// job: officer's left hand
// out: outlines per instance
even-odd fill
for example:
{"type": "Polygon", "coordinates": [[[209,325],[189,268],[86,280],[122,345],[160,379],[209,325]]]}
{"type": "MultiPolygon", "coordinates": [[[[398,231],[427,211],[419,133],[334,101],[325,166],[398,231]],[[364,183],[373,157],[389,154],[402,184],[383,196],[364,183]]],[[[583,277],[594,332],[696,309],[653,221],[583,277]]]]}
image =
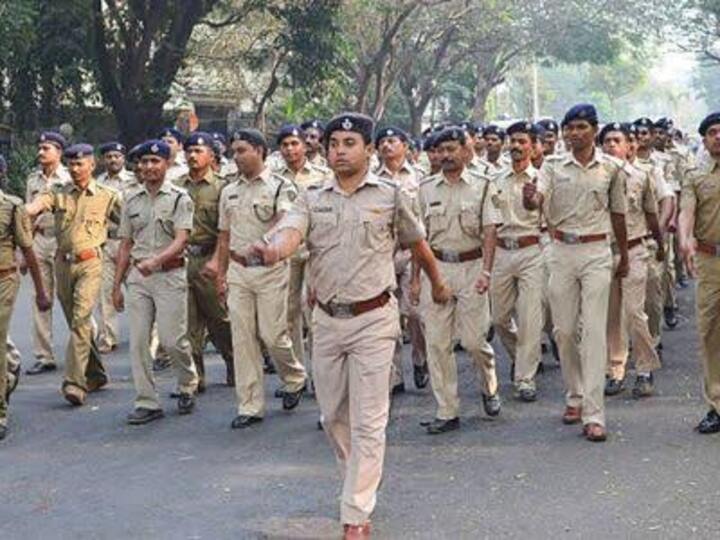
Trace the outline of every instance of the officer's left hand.
{"type": "Polygon", "coordinates": [[[443,281],[437,284],[433,284],[432,289],[432,298],[435,303],[440,304],[444,304],[451,300],[452,296],[452,291],[443,281]]]}
{"type": "Polygon", "coordinates": [[[46,295],[45,291],[41,291],[41,293],[36,295],[36,300],[35,298],[36,305],[39,311],[43,312],[47,311],[52,307],[52,303],[50,299],[46,295]]]}
{"type": "Polygon", "coordinates": [[[627,257],[621,257],[614,275],[619,278],[626,278],[629,273],[629,263],[627,257]]]}
{"type": "Polygon", "coordinates": [[[484,294],[489,288],[490,283],[490,279],[487,275],[483,273],[478,279],[475,286],[476,290],[479,294],[484,294]]]}
{"type": "Polygon", "coordinates": [[[151,257],[142,261],[135,266],[141,274],[146,277],[149,276],[160,268],[160,264],[158,264],[155,258],[151,257]]]}
{"type": "Polygon", "coordinates": [[[250,257],[254,256],[260,258],[266,266],[272,266],[280,260],[278,249],[273,245],[262,241],[254,243],[249,249],[248,254],[250,257]]]}
{"type": "Polygon", "coordinates": [[[657,262],[662,262],[665,260],[665,256],[666,254],[663,246],[661,244],[656,251],[655,257],[657,262]]]}
{"type": "Polygon", "coordinates": [[[205,278],[210,280],[215,279],[218,273],[218,262],[216,258],[211,258],[203,267],[200,272],[200,275],[205,278]]]}

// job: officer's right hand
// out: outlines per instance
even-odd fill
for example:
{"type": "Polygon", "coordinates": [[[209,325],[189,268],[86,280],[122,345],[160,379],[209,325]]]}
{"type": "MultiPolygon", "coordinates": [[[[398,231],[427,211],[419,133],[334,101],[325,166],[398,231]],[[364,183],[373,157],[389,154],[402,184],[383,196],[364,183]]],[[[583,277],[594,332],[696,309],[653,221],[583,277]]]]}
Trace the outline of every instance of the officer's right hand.
{"type": "Polygon", "coordinates": [[[35,299],[36,305],[39,311],[44,312],[49,310],[52,306],[52,302],[47,296],[44,290],[37,294],[35,299]]]}
{"type": "Polygon", "coordinates": [[[437,284],[433,284],[432,289],[432,297],[434,302],[438,304],[444,304],[451,300],[452,296],[452,291],[443,281],[437,284]]]}
{"type": "Polygon", "coordinates": [[[227,281],[223,278],[216,278],[216,288],[219,300],[222,305],[226,304],[227,300],[227,281]]]}
{"type": "Polygon", "coordinates": [[[697,274],[695,262],[696,244],[696,239],[692,239],[687,243],[681,240],[680,245],[680,249],[682,256],[684,262],[686,266],[688,272],[692,278],[696,278],[697,274]]]}
{"type": "Polygon", "coordinates": [[[537,187],[535,183],[527,182],[523,184],[523,204],[526,209],[528,209],[533,205],[535,197],[537,193],[537,187]]]}
{"type": "Polygon", "coordinates": [[[272,266],[280,260],[278,249],[273,245],[260,241],[255,243],[249,248],[248,255],[252,257],[253,256],[260,258],[266,266],[272,266]]]}
{"type": "Polygon", "coordinates": [[[124,296],[120,288],[114,288],[112,292],[112,300],[114,308],[118,312],[124,312],[124,296]]]}

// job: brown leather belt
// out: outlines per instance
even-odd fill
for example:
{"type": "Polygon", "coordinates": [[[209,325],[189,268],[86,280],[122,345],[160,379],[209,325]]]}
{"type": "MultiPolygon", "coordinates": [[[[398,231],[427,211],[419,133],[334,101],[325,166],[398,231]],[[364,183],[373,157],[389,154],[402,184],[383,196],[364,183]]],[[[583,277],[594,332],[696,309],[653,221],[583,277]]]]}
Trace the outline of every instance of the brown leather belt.
{"type": "Polygon", "coordinates": [[[13,266],[8,268],[2,269],[0,269],[0,279],[4,278],[10,275],[16,274],[17,270],[17,266],[13,266]]]}
{"type": "Polygon", "coordinates": [[[628,249],[631,249],[643,243],[645,239],[645,237],[639,237],[628,241],[627,245],[628,249]]]}
{"type": "Polygon", "coordinates": [[[381,307],[387,304],[391,298],[390,293],[386,291],[379,295],[371,299],[363,301],[345,304],[332,302],[325,304],[318,302],[317,305],[328,315],[335,318],[351,318],[381,307]]]}
{"type": "Polygon", "coordinates": [[[97,248],[89,248],[76,253],[69,252],[63,253],[58,252],[57,257],[60,260],[65,262],[76,263],[84,262],[96,258],[100,256],[100,250],[97,248]]]}
{"type": "Polygon", "coordinates": [[[504,249],[509,250],[516,250],[540,244],[540,237],[533,235],[527,235],[514,238],[497,238],[497,244],[504,249]]]}
{"type": "Polygon", "coordinates": [[[189,255],[197,257],[201,257],[209,255],[215,252],[215,243],[212,244],[191,244],[186,247],[186,251],[189,255]]]}
{"type": "Polygon", "coordinates": [[[482,248],[476,248],[472,250],[461,252],[450,250],[437,250],[433,248],[432,252],[436,258],[444,262],[453,263],[461,263],[482,258],[482,248]]]}
{"type": "Polygon", "coordinates": [[[607,234],[598,234],[580,235],[573,233],[566,233],[561,231],[555,230],[553,236],[555,239],[567,244],[583,244],[607,240],[607,234]]]}
{"type": "Polygon", "coordinates": [[[700,252],[709,255],[716,256],[720,256],[720,244],[709,244],[702,242],[698,241],[696,249],[700,252]]]}
{"type": "Polygon", "coordinates": [[[229,254],[232,260],[245,267],[255,267],[264,266],[264,261],[259,257],[255,256],[247,257],[231,250],[229,254]]]}

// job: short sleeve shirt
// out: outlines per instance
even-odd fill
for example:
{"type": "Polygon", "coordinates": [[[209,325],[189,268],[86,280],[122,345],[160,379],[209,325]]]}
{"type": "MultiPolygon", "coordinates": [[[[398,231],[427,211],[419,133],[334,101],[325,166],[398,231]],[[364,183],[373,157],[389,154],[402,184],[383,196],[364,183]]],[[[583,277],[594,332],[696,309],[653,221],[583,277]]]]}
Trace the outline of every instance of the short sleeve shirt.
{"type": "Polygon", "coordinates": [[[646,236],[648,232],[646,217],[646,213],[657,214],[658,208],[654,182],[647,170],[629,163],[625,163],[623,169],[626,173],[627,209],[625,220],[628,240],[632,240],[646,236]]]}
{"type": "Polygon", "coordinates": [[[278,174],[294,183],[296,188],[300,191],[312,184],[321,183],[325,182],[332,174],[330,170],[324,167],[316,165],[308,160],[306,160],[302,167],[298,171],[294,171],[283,161],[281,166],[277,171],[278,174]]]}
{"type": "Polygon", "coordinates": [[[540,209],[530,210],[526,209],[523,204],[523,187],[525,183],[537,183],[538,171],[531,165],[523,171],[517,174],[512,168],[504,171],[496,177],[494,182],[497,192],[493,197],[493,202],[501,217],[501,224],[498,228],[498,235],[502,237],[514,237],[540,234],[541,220],[541,213],[540,209]]]}
{"type": "Polygon", "coordinates": [[[695,216],[694,235],[698,241],[715,245],[720,244],[720,164],[710,157],[707,161],[698,166],[687,171],[681,195],[680,202],[681,209],[694,211],[695,216]]]}
{"type": "Polygon", "coordinates": [[[544,214],[550,227],[566,233],[572,233],[580,235],[611,233],[610,213],[625,214],[627,207],[625,191],[626,173],[622,171],[622,162],[595,149],[593,157],[587,166],[580,165],[571,153],[554,160],[545,160],[538,179],[538,191],[544,195],[544,214]]]}
{"type": "MultiPolygon", "coordinates": [[[[53,186],[67,184],[71,182],[71,178],[67,170],[64,166],[60,165],[49,177],[45,177],[41,169],[33,171],[28,177],[26,183],[26,192],[25,201],[28,203],[32,202],[41,194],[50,190],[53,186]]],[[[52,214],[45,212],[35,217],[34,223],[36,227],[44,231],[52,231],[54,223],[52,214]]]]}
{"type": "Polygon", "coordinates": [[[310,284],[320,302],[356,302],[370,299],[396,287],[396,282],[393,255],[396,239],[405,246],[424,238],[424,229],[413,213],[411,200],[408,194],[394,183],[381,179],[369,172],[354,192],[346,193],[334,177],[323,184],[312,186],[298,198],[297,203],[278,225],[276,229],[291,228],[298,230],[306,241],[310,254],[310,284]]]}
{"type": "Polygon", "coordinates": [[[184,175],[173,183],[186,191],[192,200],[194,208],[193,217],[193,224],[189,239],[189,245],[212,245],[216,243],[218,231],[220,195],[226,183],[211,170],[208,170],[205,176],[196,182],[188,175],[184,175]]]}
{"type": "Polygon", "coordinates": [[[133,243],[131,251],[131,257],[136,260],[142,260],[155,256],[169,245],[173,241],[178,230],[192,231],[194,206],[191,197],[182,189],[174,185],[166,179],[153,198],[144,185],[127,195],[123,210],[118,236],[122,238],[131,239],[133,243]]]}
{"type": "Polygon", "coordinates": [[[33,242],[32,231],[29,217],[20,199],[6,194],[0,190],[0,270],[8,269],[15,266],[15,248],[27,248],[31,246],[33,242]]]}
{"type": "Polygon", "coordinates": [[[484,226],[500,224],[501,217],[493,201],[497,199],[497,190],[493,181],[486,177],[477,176],[465,170],[462,174],[459,181],[455,183],[449,182],[442,173],[426,178],[421,184],[419,194],[419,211],[426,229],[430,246],[435,249],[453,250],[462,252],[472,250],[482,246],[484,226]]]}

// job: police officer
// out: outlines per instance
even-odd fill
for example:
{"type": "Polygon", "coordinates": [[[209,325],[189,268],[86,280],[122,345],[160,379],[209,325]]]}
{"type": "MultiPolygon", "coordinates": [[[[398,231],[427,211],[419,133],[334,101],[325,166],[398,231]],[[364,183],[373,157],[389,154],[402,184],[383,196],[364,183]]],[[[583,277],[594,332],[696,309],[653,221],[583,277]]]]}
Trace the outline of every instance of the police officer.
{"type": "Polygon", "coordinates": [[[625,178],[619,161],[603,154],[595,145],[598,120],[595,106],[588,104],[580,104],[570,108],[561,123],[571,151],[563,158],[546,162],[537,184],[527,182],[524,187],[524,203],[528,209],[543,206],[554,239],[549,252],[550,278],[549,289],[553,319],[566,389],[566,407],[562,422],[568,424],[583,423],[585,437],[591,441],[604,441],[606,437],[604,406],[604,378],[607,361],[607,314],[613,262],[609,235],[614,234],[617,243],[619,256],[616,273],[621,278],[628,275],[627,239],[624,214],[626,210],[625,178]],[[580,344],[577,339],[579,327],[581,334],[580,344]]]}
{"type": "Polygon", "coordinates": [[[27,206],[28,215],[35,216],[46,210],[54,215],[57,245],[56,266],[56,279],[59,297],[70,331],[70,335],[65,358],[65,371],[62,391],[66,400],[74,406],[84,405],[86,394],[107,385],[108,379],[93,337],[91,315],[101,293],[102,281],[102,247],[108,237],[109,222],[119,223],[120,196],[114,189],[98,183],[92,176],[95,167],[94,150],[91,145],[80,143],[67,148],[64,154],[72,179],[72,183],[52,185],[27,206]]]}
{"type": "MultiPolygon", "coordinates": [[[[98,305],[98,332],[97,339],[99,353],[106,354],[117,348],[119,337],[118,317],[112,302],[112,289],[115,270],[115,263],[120,241],[116,238],[117,226],[111,223],[108,233],[108,239],[103,247],[103,267],[102,290],[98,305]]],[[[97,177],[97,182],[115,189],[121,195],[138,185],[135,175],[125,168],[125,146],[117,141],[110,141],[99,146],[99,151],[105,171],[97,177]]]]}
{"type": "Polygon", "coordinates": [[[233,337],[237,404],[237,415],[230,426],[235,429],[246,428],[263,420],[265,406],[263,366],[259,340],[264,342],[275,363],[284,388],[282,396],[283,410],[293,410],[299,403],[305,388],[306,371],[295,354],[287,329],[287,303],[289,267],[286,261],[266,267],[248,252],[249,247],[268,233],[282,215],[290,209],[297,195],[297,191],[291,182],[272,172],[265,164],[268,146],[264,137],[258,130],[242,129],[232,134],[231,143],[239,173],[223,190],[220,201],[218,249],[219,268],[216,285],[222,298],[227,296],[233,337]]]}
{"type": "Polygon", "coordinates": [[[167,127],[158,134],[157,139],[161,139],[169,146],[171,151],[170,162],[166,175],[166,179],[171,182],[187,174],[188,170],[187,164],[183,152],[183,146],[184,137],[180,131],[173,127],[167,127]]]}
{"type": "Polygon", "coordinates": [[[121,286],[127,275],[128,315],[130,334],[130,350],[133,379],[136,391],[135,408],[127,417],[127,423],[133,425],[145,424],[161,418],[164,414],[154,382],[149,342],[152,324],[156,320],[160,343],[171,359],[176,372],[179,396],[177,404],[179,415],[191,414],[194,408],[198,379],[187,334],[188,288],[184,251],[193,227],[193,201],[187,193],[166,179],[172,153],[169,145],[161,140],[149,140],[136,151],[139,158],[137,172],[142,185],[127,195],[118,235],[121,239],[113,288],[113,302],[118,311],[124,311],[124,297],[121,286]]]}
{"type": "MultiPolygon", "coordinates": [[[[40,134],[37,144],[37,159],[40,167],[31,173],[26,180],[26,192],[25,201],[29,203],[36,199],[40,194],[55,185],[60,185],[70,182],[70,176],[61,161],[66,142],[65,138],[57,132],[47,131],[40,134]]],[[[33,249],[37,257],[43,281],[44,288],[51,301],[55,290],[55,255],[57,247],[52,214],[42,214],[35,219],[33,225],[33,249]]],[[[29,376],[56,370],[56,364],[53,351],[52,322],[52,308],[43,312],[38,310],[35,303],[33,307],[32,332],[33,342],[33,351],[36,361],[26,372],[29,376]]]]}
{"type": "Polygon", "coordinates": [[[494,175],[499,171],[504,168],[506,164],[502,153],[507,135],[504,129],[496,125],[492,124],[485,127],[483,131],[483,137],[485,141],[485,148],[486,152],[484,162],[489,165],[486,174],[494,175]]]}
{"type": "Polygon", "coordinates": [[[458,127],[450,127],[437,134],[436,141],[442,160],[442,173],[422,180],[419,196],[419,211],[428,233],[428,243],[439,263],[439,270],[452,291],[452,301],[441,305],[429,302],[428,287],[424,287],[422,314],[425,321],[430,381],[437,404],[435,419],[425,424],[428,434],[439,434],[459,428],[459,401],[457,385],[457,370],[452,344],[456,328],[462,345],[474,362],[480,379],[483,405],[486,413],[493,418],[500,413],[501,405],[499,396],[494,353],[485,338],[490,326],[489,295],[490,278],[494,259],[496,235],[495,225],[500,221],[493,202],[496,191],[488,177],[477,176],[465,169],[464,162],[465,131],[458,127]]]}
{"type": "Polygon", "coordinates": [[[539,209],[526,209],[523,205],[523,184],[537,182],[538,172],[531,163],[531,156],[538,141],[538,130],[531,122],[521,121],[510,125],[507,131],[510,141],[512,167],[496,176],[495,183],[498,192],[493,197],[493,201],[500,214],[500,224],[497,229],[497,250],[490,289],[493,309],[493,324],[514,365],[513,372],[516,396],[524,402],[536,401],[535,377],[540,359],[543,321],[542,302],[544,283],[544,266],[541,245],[541,214],[539,209]],[[517,329],[512,323],[514,313],[517,324],[517,329]]]}
{"type": "Polygon", "coordinates": [[[304,133],[305,137],[307,157],[312,164],[324,167],[327,167],[327,161],[322,152],[322,142],[324,130],[323,124],[318,120],[309,120],[302,123],[300,127],[304,133]]]}
{"type": "Polygon", "coordinates": [[[559,125],[552,119],[542,119],[537,122],[545,131],[542,137],[542,143],[544,155],[547,156],[553,155],[557,153],[557,144],[559,140],[559,125]]]}
{"type": "Polygon", "coordinates": [[[720,112],[714,112],[706,117],[701,123],[698,130],[703,139],[703,144],[709,154],[708,159],[687,171],[682,190],[679,223],[680,245],[686,265],[692,275],[697,277],[697,321],[703,369],[703,393],[710,410],[697,426],[697,430],[703,434],[720,432],[720,363],[718,359],[720,350],[720,233],[720,112]]]}
{"type": "Polygon", "coordinates": [[[371,535],[369,519],[375,505],[377,488],[381,480],[389,406],[389,376],[395,342],[400,332],[397,303],[391,291],[395,288],[393,254],[396,238],[404,245],[410,245],[419,263],[430,275],[434,300],[447,301],[449,294],[425,241],[422,227],[414,218],[409,198],[397,185],[380,179],[369,171],[368,163],[372,150],[373,119],[354,113],[343,113],[329,121],[325,134],[328,157],[336,177],[321,186],[313,186],[304,193],[290,212],[277,226],[275,234],[254,245],[254,251],[262,255],[267,266],[291,255],[305,237],[310,254],[311,285],[316,302],[313,317],[315,333],[313,356],[316,390],[325,429],[341,467],[344,481],[341,502],[341,516],[346,538],[367,538],[371,535]]]}
{"type": "MultiPolygon", "coordinates": [[[[10,320],[20,282],[15,259],[16,247],[22,251],[26,265],[33,281],[35,292],[35,304],[40,312],[48,310],[52,303],[45,292],[38,262],[32,248],[33,242],[31,223],[20,199],[9,195],[0,188],[0,306],[0,379],[0,441],[7,436],[8,404],[10,395],[17,385],[20,370],[19,363],[19,354],[10,340],[8,332],[10,320]]],[[[0,180],[4,180],[6,164],[4,157],[0,154],[0,180]]]]}
{"type": "MultiPolygon", "coordinates": [[[[325,182],[331,174],[330,170],[325,167],[313,164],[307,157],[307,145],[304,132],[300,127],[293,124],[289,124],[282,127],[277,136],[277,141],[283,160],[282,166],[276,172],[282,176],[292,182],[297,190],[301,192],[311,185],[325,182]]],[[[311,358],[305,354],[305,347],[303,338],[304,318],[308,319],[308,342],[311,343],[312,333],[309,322],[309,313],[306,313],[303,290],[306,283],[306,265],[309,254],[306,249],[302,248],[295,253],[290,261],[290,269],[288,291],[288,306],[287,310],[288,324],[288,329],[293,345],[294,354],[305,366],[309,377],[311,377],[311,358]]]]}
{"type": "MultiPolygon", "coordinates": [[[[412,277],[411,253],[409,249],[398,249],[394,255],[398,289],[400,312],[406,323],[412,349],[413,371],[414,381],[417,388],[425,388],[429,379],[427,364],[425,334],[418,310],[410,301],[410,288],[412,277]]],[[[409,137],[402,129],[392,126],[378,130],[375,136],[375,147],[379,153],[382,162],[374,172],[379,177],[398,184],[413,199],[417,198],[419,183],[418,174],[406,159],[409,137]]],[[[405,391],[402,363],[402,338],[399,338],[393,359],[393,367],[391,371],[391,392],[394,394],[405,391]]]]}
{"type": "Polygon", "coordinates": [[[648,318],[644,310],[647,284],[649,252],[645,245],[647,236],[652,232],[652,237],[660,248],[655,254],[661,261],[664,257],[662,237],[658,220],[658,207],[654,184],[649,172],[627,162],[629,129],[628,125],[612,122],[605,125],[600,132],[598,139],[605,153],[625,162],[622,167],[626,175],[627,207],[626,218],[629,265],[628,276],[621,279],[614,277],[611,283],[608,322],[608,362],[605,395],[616,395],[623,390],[628,354],[628,336],[633,344],[633,351],[636,361],[636,379],[632,394],[636,399],[652,395],[654,388],[654,371],[660,368],[660,363],[648,325],[648,318]]]}
{"type": "Polygon", "coordinates": [[[188,136],[184,143],[184,149],[189,169],[188,174],[182,176],[174,182],[189,194],[194,204],[193,225],[186,250],[188,258],[187,276],[188,288],[188,337],[191,343],[193,359],[199,377],[198,390],[203,393],[205,386],[205,367],[203,357],[206,341],[206,332],[226,363],[226,383],[230,386],[234,386],[234,375],[232,345],[232,337],[229,317],[225,305],[219,300],[214,280],[203,271],[216,250],[218,230],[218,210],[220,194],[226,183],[211,168],[213,139],[209,133],[197,131],[188,136]]]}

